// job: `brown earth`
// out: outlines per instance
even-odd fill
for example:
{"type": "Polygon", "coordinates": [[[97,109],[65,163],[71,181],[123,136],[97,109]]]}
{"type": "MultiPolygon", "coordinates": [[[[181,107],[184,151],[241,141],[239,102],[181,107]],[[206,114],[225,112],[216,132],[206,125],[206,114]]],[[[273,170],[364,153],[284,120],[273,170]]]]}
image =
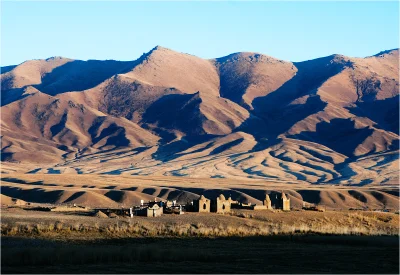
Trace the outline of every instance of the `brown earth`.
{"type": "Polygon", "coordinates": [[[13,198],[2,194],[0,194],[0,204],[3,205],[9,206],[16,205],[25,205],[26,203],[25,201],[18,199],[13,198]]]}

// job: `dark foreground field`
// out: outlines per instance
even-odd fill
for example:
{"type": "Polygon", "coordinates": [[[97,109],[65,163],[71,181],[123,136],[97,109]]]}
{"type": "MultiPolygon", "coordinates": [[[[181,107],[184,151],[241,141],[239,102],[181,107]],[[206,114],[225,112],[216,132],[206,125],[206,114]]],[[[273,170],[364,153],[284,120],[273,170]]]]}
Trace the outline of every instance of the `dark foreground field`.
{"type": "Polygon", "coordinates": [[[399,273],[399,265],[398,236],[336,236],[298,235],[293,236],[241,237],[215,238],[138,238],[116,239],[84,241],[62,241],[17,237],[2,237],[1,251],[2,273],[399,273]]]}
{"type": "Polygon", "coordinates": [[[324,212],[304,211],[264,211],[236,210],[224,215],[212,213],[186,213],[182,215],[165,215],[156,218],[136,217],[98,217],[95,211],[89,209],[85,212],[62,211],[48,212],[29,210],[19,207],[3,207],[1,211],[1,273],[260,273],[399,273],[399,214],[365,211],[328,211],[324,212]]]}

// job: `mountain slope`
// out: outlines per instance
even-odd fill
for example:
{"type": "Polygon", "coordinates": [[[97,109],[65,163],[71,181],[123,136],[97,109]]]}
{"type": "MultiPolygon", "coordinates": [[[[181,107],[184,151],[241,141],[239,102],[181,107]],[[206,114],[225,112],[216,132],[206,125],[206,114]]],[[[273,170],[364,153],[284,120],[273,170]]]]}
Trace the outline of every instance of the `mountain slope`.
{"type": "Polygon", "coordinates": [[[13,161],[56,162],[73,155],[73,153],[86,149],[100,149],[105,150],[129,146],[134,147],[151,146],[157,143],[158,138],[140,127],[136,124],[126,120],[104,115],[103,113],[71,100],[63,100],[40,92],[31,87],[31,93],[22,99],[2,107],[2,118],[1,122],[2,136],[2,160],[12,159],[13,161]],[[38,150],[42,154],[37,154],[38,150]]]}
{"type": "Polygon", "coordinates": [[[367,58],[357,58],[335,55],[294,63],[280,60],[258,53],[243,52],[208,60],[157,46],[134,61],[93,60],[85,61],[57,57],[44,60],[31,60],[16,66],[2,67],[1,90],[2,163],[7,171],[15,169],[33,173],[92,173],[236,178],[241,179],[254,178],[285,182],[351,184],[393,184],[398,180],[399,120],[399,49],[385,51],[367,58]]]}
{"type": "Polygon", "coordinates": [[[175,88],[186,93],[195,93],[199,91],[217,96],[219,88],[219,79],[217,71],[215,67],[211,61],[202,59],[191,55],[180,53],[158,46],[149,52],[141,62],[129,72],[122,74],[126,77],[137,80],[142,83],[154,86],[158,86],[170,88],[175,88]]]}
{"type": "Polygon", "coordinates": [[[275,59],[271,57],[256,53],[236,53],[220,58],[214,60],[218,69],[220,77],[220,95],[233,101],[249,109],[253,109],[252,104],[253,100],[258,97],[264,96],[277,89],[296,74],[297,68],[291,62],[287,62],[275,59]]]}

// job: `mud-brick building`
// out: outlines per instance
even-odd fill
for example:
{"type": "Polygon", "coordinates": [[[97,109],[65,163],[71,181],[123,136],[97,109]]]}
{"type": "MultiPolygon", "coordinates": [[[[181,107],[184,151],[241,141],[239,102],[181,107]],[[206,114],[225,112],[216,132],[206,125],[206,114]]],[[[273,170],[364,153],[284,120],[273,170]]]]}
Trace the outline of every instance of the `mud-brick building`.
{"type": "Polygon", "coordinates": [[[140,216],[153,217],[157,217],[162,215],[163,213],[163,207],[161,207],[157,204],[153,204],[152,206],[140,208],[135,210],[135,215],[140,216]]]}
{"type": "Polygon", "coordinates": [[[287,198],[286,194],[282,191],[282,192],[279,199],[277,203],[277,208],[282,209],[284,211],[290,211],[290,198],[287,198]]]}
{"type": "Polygon", "coordinates": [[[266,196],[264,200],[263,201],[263,207],[264,205],[266,209],[272,209],[272,205],[271,200],[268,194],[266,194],[266,196]]]}
{"type": "Polygon", "coordinates": [[[211,200],[210,209],[211,212],[222,213],[226,213],[231,211],[231,205],[233,202],[233,200],[229,197],[227,200],[223,194],[222,194],[215,199],[216,200],[211,200]]]}
{"type": "Polygon", "coordinates": [[[203,196],[205,195],[201,195],[199,199],[193,201],[193,211],[196,212],[210,212],[210,207],[211,201],[208,199],[203,196]]]}
{"type": "Polygon", "coordinates": [[[268,194],[267,195],[266,193],[265,198],[263,201],[263,205],[259,205],[255,204],[238,202],[237,203],[233,202],[231,205],[232,208],[246,209],[255,210],[269,210],[273,209],[271,200],[268,194]]]}

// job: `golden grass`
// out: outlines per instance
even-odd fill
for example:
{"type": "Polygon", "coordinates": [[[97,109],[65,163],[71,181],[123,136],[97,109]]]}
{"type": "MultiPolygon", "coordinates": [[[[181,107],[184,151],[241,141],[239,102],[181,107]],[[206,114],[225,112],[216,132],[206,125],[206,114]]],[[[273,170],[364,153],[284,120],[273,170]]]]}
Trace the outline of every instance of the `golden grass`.
{"type": "Polygon", "coordinates": [[[367,235],[371,236],[394,235],[399,235],[398,228],[392,227],[381,228],[374,226],[374,218],[372,218],[357,214],[349,214],[347,217],[346,225],[334,224],[330,224],[329,221],[322,223],[316,220],[310,223],[301,222],[294,224],[275,223],[267,222],[254,224],[248,221],[245,225],[234,226],[222,223],[217,226],[208,226],[202,223],[188,224],[165,224],[161,223],[148,225],[140,222],[120,221],[114,224],[102,225],[97,224],[91,225],[79,223],[71,224],[63,224],[62,222],[48,223],[42,223],[33,225],[27,224],[1,224],[1,236],[9,236],[32,235],[48,237],[57,234],[61,235],[70,234],[100,234],[107,237],[125,237],[129,236],[142,237],[161,237],[165,236],[186,237],[236,237],[259,236],[281,235],[304,234],[345,235],[367,235]]]}

